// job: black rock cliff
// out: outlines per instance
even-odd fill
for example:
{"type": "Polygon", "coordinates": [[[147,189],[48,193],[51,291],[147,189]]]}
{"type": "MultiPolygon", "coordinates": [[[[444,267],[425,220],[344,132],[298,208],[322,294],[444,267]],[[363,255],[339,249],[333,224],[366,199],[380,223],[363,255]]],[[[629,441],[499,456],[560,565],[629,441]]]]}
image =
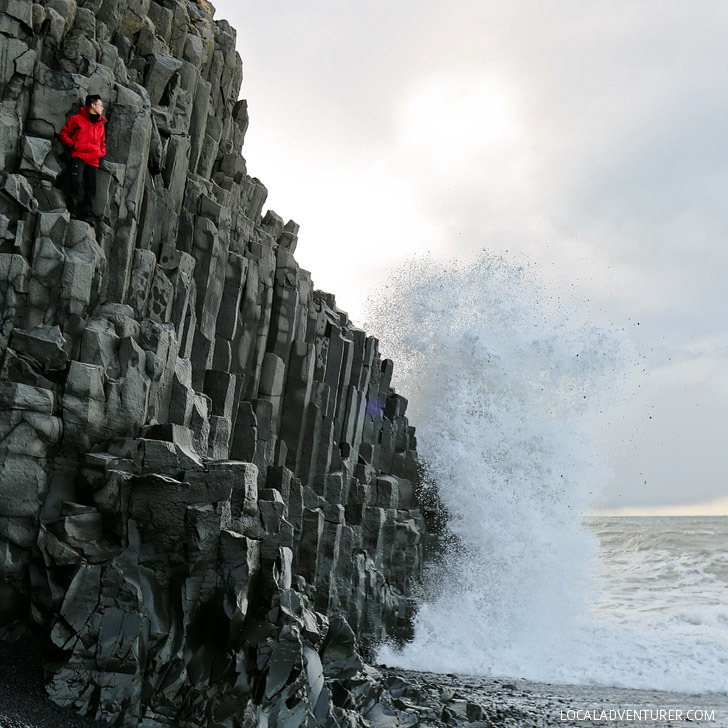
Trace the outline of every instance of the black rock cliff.
{"type": "Polygon", "coordinates": [[[263,209],[267,189],[248,174],[241,151],[248,122],[247,102],[237,99],[243,75],[233,29],[203,0],[0,0],[0,485],[0,639],[40,634],[48,647],[48,692],[59,703],[118,726],[359,725],[383,688],[356,650],[387,636],[406,637],[427,534],[416,500],[417,461],[414,431],[405,418],[406,401],[391,389],[392,362],[380,358],[377,341],[352,325],[331,295],[317,291],[294,257],[299,226],[263,209]],[[100,93],[107,107],[107,153],[99,169],[94,226],[69,217],[64,194],[68,158],[57,134],[88,93],[100,93]]]}

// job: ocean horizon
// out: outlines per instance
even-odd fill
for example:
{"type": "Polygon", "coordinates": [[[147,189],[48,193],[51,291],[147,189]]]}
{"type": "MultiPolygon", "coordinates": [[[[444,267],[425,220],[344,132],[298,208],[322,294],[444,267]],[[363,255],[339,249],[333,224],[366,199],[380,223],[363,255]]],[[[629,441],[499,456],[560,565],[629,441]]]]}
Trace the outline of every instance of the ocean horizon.
{"type": "MultiPolygon", "coordinates": [[[[533,682],[698,694],[728,695],[728,516],[601,516],[583,518],[585,534],[594,539],[596,547],[590,557],[588,581],[580,583],[582,594],[563,593],[564,600],[576,599],[582,607],[579,611],[566,610],[568,620],[553,619],[553,614],[536,620],[540,600],[535,599],[533,614],[537,629],[529,631],[522,640],[512,632],[509,640],[496,643],[489,625],[451,619],[452,650],[442,652],[442,641],[434,638],[438,612],[437,603],[424,605],[418,618],[419,636],[401,651],[383,651],[383,662],[411,669],[527,680],[533,682]]],[[[501,627],[507,623],[507,615],[501,615],[501,627]]]]}

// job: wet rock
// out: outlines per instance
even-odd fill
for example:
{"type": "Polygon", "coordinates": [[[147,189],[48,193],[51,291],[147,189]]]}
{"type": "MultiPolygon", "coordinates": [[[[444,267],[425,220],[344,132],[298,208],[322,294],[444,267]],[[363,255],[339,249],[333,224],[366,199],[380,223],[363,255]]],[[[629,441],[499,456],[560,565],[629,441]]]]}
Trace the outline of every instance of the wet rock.
{"type": "Polygon", "coordinates": [[[334,616],[329,623],[329,628],[322,648],[323,656],[323,666],[327,676],[333,676],[339,679],[345,679],[353,677],[364,669],[364,663],[359,655],[355,634],[346,620],[339,616],[334,616]]]}

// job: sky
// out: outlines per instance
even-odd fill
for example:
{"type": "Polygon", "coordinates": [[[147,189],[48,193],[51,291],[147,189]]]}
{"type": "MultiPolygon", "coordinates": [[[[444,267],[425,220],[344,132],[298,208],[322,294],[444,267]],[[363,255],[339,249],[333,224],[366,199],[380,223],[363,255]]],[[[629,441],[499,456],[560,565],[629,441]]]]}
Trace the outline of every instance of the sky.
{"type": "Polygon", "coordinates": [[[266,207],[301,225],[296,259],[312,274],[316,287],[335,293],[338,305],[361,324],[365,299],[394,266],[425,252],[443,258],[468,256],[484,248],[531,261],[550,281],[575,288],[595,317],[626,333],[634,344],[637,361],[625,400],[600,444],[614,474],[599,506],[606,512],[645,514],[728,514],[727,428],[728,414],[728,146],[728,4],[722,1],[626,0],[508,0],[392,0],[348,1],[216,0],[216,19],[227,19],[235,29],[245,72],[240,96],[248,100],[250,125],[243,150],[249,174],[262,180],[270,192],[266,207]]]}

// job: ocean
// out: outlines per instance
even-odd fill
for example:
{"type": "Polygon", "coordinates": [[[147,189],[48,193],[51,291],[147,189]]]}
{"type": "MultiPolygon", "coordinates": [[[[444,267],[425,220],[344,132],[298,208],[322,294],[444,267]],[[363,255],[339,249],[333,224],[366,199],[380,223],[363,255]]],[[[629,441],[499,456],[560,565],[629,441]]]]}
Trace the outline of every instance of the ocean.
{"type": "Polygon", "coordinates": [[[454,694],[485,706],[497,725],[531,728],[556,726],[630,728],[650,728],[687,725],[728,727],[728,517],[670,517],[604,517],[584,519],[583,526],[599,543],[593,558],[588,608],[569,625],[561,624],[563,648],[547,654],[539,646],[539,639],[510,651],[487,646],[480,636],[490,630],[476,623],[459,624],[459,637],[446,647],[434,634],[432,618],[437,612],[428,612],[413,643],[402,650],[383,648],[379,658],[400,676],[414,684],[452,690],[454,694]]]}
{"type": "Polygon", "coordinates": [[[587,526],[599,538],[599,548],[592,569],[592,603],[585,619],[595,638],[603,642],[606,659],[600,667],[588,670],[584,677],[596,683],[686,691],[698,693],[713,692],[728,693],[728,517],[618,517],[589,519],[587,526]]]}
{"type": "Polygon", "coordinates": [[[629,396],[629,373],[635,358],[631,344],[621,331],[599,324],[575,298],[540,281],[537,270],[485,252],[474,261],[445,263],[424,259],[407,264],[377,293],[368,313],[367,327],[381,339],[382,350],[398,363],[397,389],[410,399],[408,415],[417,426],[418,451],[423,459],[425,482],[449,514],[446,548],[424,576],[413,640],[401,649],[382,645],[379,661],[403,669],[529,681],[540,684],[689,694],[714,698],[725,708],[728,691],[728,517],[582,517],[596,507],[611,472],[598,444],[613,425],[614,404],[629,396]]]}
{"type": "MultiPolygon", "coordinates": [[[[586,519],[583,528],[597,539],[584,610],[567,621],[539,620],[542,636],[529,629],[525,640],[510,632],[510,641],[494,640],[489,625],[453,620],[454,629],[446,627],[447,645],[437,635],[437,621],[442,613],[436,606],[426,604],[419,620],[416,640],[401,651],[385,648],[380,656],[383,662],[405,668],[454,673],[524,679],[537,682],[610,687],[683,693],[728,695],[728,517],[603,517],[586,519]]],[[[436,604],[453,603],[441,595],[436,604]]]]}

